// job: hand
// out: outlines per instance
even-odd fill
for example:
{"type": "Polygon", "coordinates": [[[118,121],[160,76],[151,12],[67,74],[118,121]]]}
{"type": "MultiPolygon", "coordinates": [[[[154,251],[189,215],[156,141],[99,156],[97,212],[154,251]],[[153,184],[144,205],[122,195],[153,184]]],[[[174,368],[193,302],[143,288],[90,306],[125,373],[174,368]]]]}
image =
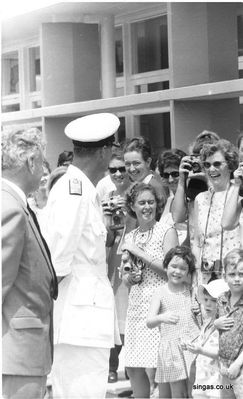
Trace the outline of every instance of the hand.
{"type": "Polygon", "coordinates": [[[201,313],[201,309],[199,303],[196,302],[195,301],[191,307],[192,312],[196,315],[200,314],[201,313]]]}
{"type": "Polygon", "coordinates": [[[227,375],[229,379],[233,379],[237,378],[238,374],[239,375],[241,368],[236,362],[233,362],[230,367],[229,367],[227,371],[227,375]]]}
{"type": "Polygon", "coordinates": [[[112,212],[110,207],[107,201],[103,201],[101,202],[103,213],[106,216],[112,216],[112,212]]]}
{"type": "Polygon", "coordinates": [[[241,185],[243,182],[243,163],[242,161],[239,165],[239,166],[234,172],[234,181],[237,186],[241,186],[241,185]]]}
{"type": "Polygon", "coordinates": [[[214,325],[217,329],[226,331],[233,327],[234,323],[234,319],[230,317],[224,316],[221,317],[215,320],[214,325]]]}
{"type": "Polygon", "coordinates": [[[228,370],[225,366],[221,365],[220,366],[220,374],[223,376],[228,376],[228,370]]]}
{"type": "Polygon", "coordinates": [[[143,251],[134,244],[132,243],[127,243],[125,242],[122,247],[122,251],[127,251],[134,255],[134,256],[141,257],[141,251],[143,251]]]}
{"type": "Polygon", "coordinates": [[[130,273],[128,273],[128,275],[127,280],[129,284],[134,285],[140,282],[142,278],[142,272],[140,271],[134,271],[130,273]]]}
{"type": "Polygon", "coordinates": [[[194,354],[198,354],[202,353],[202,346],[194,344],[188,343],[186,345],[186,349],[192,353],[194,354]]]}
{"type": "Polygon", "coordinates": [[[168,311],[166,312],[161,314],[161,322],[168,324],[177,324],[179,320],[179,317],[177,313],[173,311],[168,311]]]}
{"type": "Polygon", "coordinates": [[[126,202],[125,198],[119,195],[116,197],[117,203],[117,204],[120,208],[125,209],[126,209],[126,202]]]}

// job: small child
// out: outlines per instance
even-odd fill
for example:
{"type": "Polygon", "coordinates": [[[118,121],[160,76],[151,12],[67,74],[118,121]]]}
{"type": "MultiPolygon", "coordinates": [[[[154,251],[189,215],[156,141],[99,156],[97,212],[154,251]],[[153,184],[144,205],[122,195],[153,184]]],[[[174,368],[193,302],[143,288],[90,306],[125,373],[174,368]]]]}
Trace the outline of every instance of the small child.
{"type": "Polygon", "coordinates": [[[193,313],[191,310],[192,305],[191,290],[187,282],[189,276],[195,271],[195,259],[190,249],[184,246],[177,246],[169,250],[164,259],[164,269],[167,273],[168,282],[157,289],[151,302],[147,320],[147,327],[152,328],[159,326],[161,335],[159,348],[157,369],[155,379],[159,384],[159,398],[184,398],[188,397],[188,379],[190,367],[194,357],[191,353],[184,351],[181,346],[181,340],[192,341],[199,333],[199,328],[193,313]]]}
{"type": "Polygon", "coordinates": [[[229,287],[229,291],[221,295],[217,301],[217,313],[219,318],[215,320],[214,324],[219,330],[219,359],[222,378],[222,384],[224,388],[220,392],[221,398],[226,399],[243,399],[243,249],[234,249],[227,254],[224,260],[225,275],[225,279],[229,287]]]}
{"type": "Polygon", "coordinates": [[[192,395],[194,399],[213,398],[220,398],[220,390],[215,387],[219,385],[221,380],[220,376],[218,360],[218,342],[219,334],[214,325],[216,314],[216,299],[225,291],[230,289],[224,280],[219,279],[199,286],[198,293],[199,299],[203,306],[206,319],[202,327],[200,335],[197,340],[186,345],[186,349],[198,356],[195,359],[196,375],[193,385],[192,395]]]}

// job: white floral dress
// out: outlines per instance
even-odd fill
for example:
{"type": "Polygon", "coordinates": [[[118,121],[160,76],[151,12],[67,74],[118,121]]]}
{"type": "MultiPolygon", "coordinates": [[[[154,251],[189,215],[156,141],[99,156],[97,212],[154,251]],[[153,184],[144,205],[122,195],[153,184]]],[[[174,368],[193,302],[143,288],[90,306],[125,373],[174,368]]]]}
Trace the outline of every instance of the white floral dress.
{"type": "MultiPolygon", "coordinates": [[[[232,188],[230,188],[227,194],[227,190],[219,192],[208,191],[200,193],[196,198],[198,213],[195,217],[197,218],[196,223],[199,235],[199,245],[201,249],[201,257],[207,261],[209,265],[213,265],[216,260],[220,259],[221,235],[221,221],[226,201],[226,195],[228,199],[232,188]]],[[[222,260],[229,251],[236,248],[240,248],[240,230],[238,226],[234,229],[229,231],[224,230],[223,233],[222,260]]]]}
{"type": "MultiPolygon", "coordinates": [[[[142,282],[131,287],[129,295],[129,299],[125,331],[125,367],[132,367],[155,368],[157,365],[157,357],[160,335],[158,329],[149,329],[146,325],[146,321],[150,304],[153,294],[157,287],[165,283],[164,279],[152,270],[146,264],[142,274],[142,282]]],[[[143,250],[154,259],[161,259],[161,264],[164,258],[163,247],[164,238],[166,233],[172,226],[167,224],[161,224],[157,222],[154,226],[150,239],[148,240],[148,233],[141,233],[137,228],[125,236],[125,242],[135,242],[139,247],[144,242],[143,250]]]]}

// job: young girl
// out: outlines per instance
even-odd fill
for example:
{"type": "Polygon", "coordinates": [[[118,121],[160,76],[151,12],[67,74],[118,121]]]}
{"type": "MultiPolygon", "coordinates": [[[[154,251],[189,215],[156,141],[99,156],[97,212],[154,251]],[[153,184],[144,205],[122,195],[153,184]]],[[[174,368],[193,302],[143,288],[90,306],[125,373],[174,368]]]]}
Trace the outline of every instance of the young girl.
{"type": "Polygon", "coordinates": [[[159,326],[161,335],[156,376],[156,380],[159,384],[159,398],[188,398],[188,378],[191,364],[195,355],[183,350],[181,346],[181,341],[188,342],[196,338],[199,334],[199,328],[192,310],[191,290],[187,283],[189,275],[193,273],[195,269],[195,259],[190,249],[184,246],[176,246],[167,253],[164,259],[164,268],[167,273],[168,282],[157,289],[153,297],[150,307],[147,320],[147,325],[150,329],[159,326]]]}

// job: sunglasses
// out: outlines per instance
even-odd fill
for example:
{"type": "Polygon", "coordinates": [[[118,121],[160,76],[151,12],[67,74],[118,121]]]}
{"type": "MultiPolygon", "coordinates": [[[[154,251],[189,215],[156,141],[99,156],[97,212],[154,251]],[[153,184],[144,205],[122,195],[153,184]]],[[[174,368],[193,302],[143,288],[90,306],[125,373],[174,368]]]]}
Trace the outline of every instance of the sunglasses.
{"type": "Polygon", "coordinates": [[[118,170],[120,173],[124,173],[126,172],[126,168],[124,167],[117,167],[119,168],[113,167],[109,167],[108,169],[111,174],[115,174],[118,170]]]}
{"type": "Polygon", "coordinates": [[[220,162],[222,161],[216,161],[212,163],[208,162],[204,161],[206,162],[203,162],[203,165],[204,169],[210,169],[211,165],[212,166],[217,169],[219,169],[223,164],[227,164],[226,163],[225,161],[220,162]]]}
{"type": "Polygon", "coordinates": [[[173,171],[169,173],[165,173],[167,172],[161,174],[161,177],[167,179],[169,179],[169,176],[173,177],[171,178],[175,178],[179,177],[179,172],[177,171],[173,171]]]}

